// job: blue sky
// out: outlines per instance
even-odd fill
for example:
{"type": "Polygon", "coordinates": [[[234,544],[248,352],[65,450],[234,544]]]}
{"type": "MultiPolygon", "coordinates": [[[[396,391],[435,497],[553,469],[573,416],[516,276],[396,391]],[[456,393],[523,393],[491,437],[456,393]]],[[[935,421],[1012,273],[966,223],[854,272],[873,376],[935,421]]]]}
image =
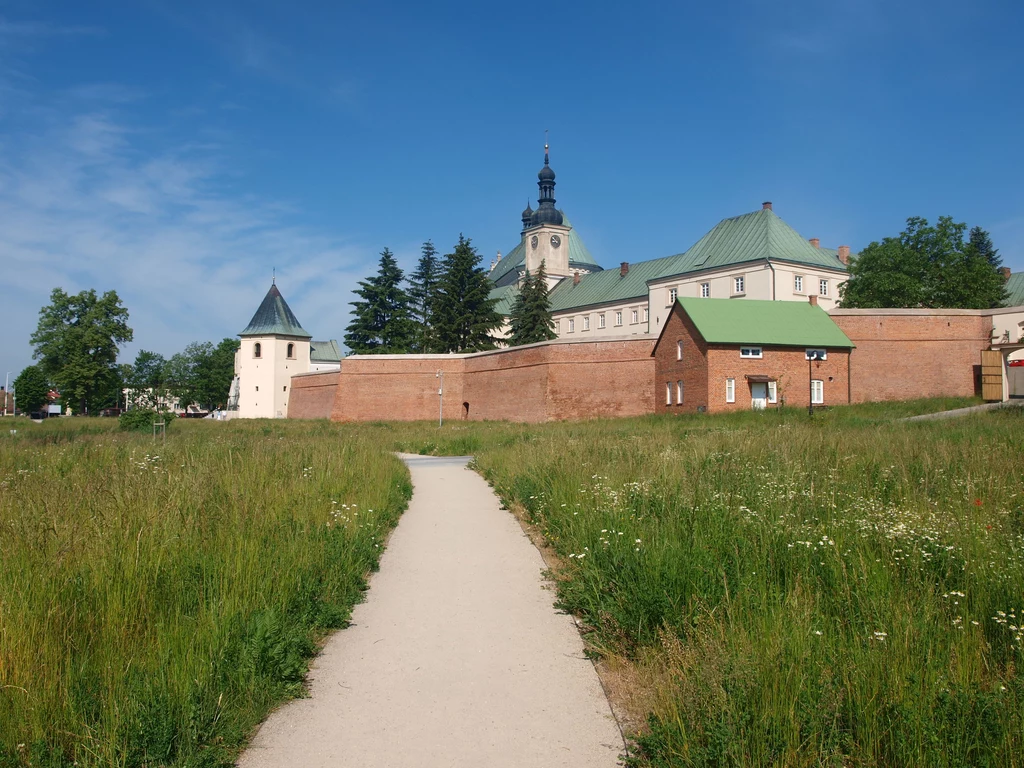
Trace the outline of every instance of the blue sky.
{"type": "Polygon", "coordinates": [[[764,199],[804,236],[855,249],[900,230],[906,217],[948,215],[989,230],[1008,267],[1024,270],[1023,48],[1024,6],[1016,2],[740,0],[722,3],[489,3],[185,2],[0,2],[0,375],[31,363],[30,335],[52,288],[117,290],[129,312],[136,339],[121,356],[129,362],[140,347],[170,356],[193,340],[218,340],[241,331],[269,287],[271,271],[300,321],[316,337],[342,338],[355,282],[374,271],[379,250],[389,246],[410,269],[427,238],[445,253],[464,232],[487,260],[518,243],[522,207],[535,199],[545,129],[549,129],[557,199],[598,261],[607,267],[683,251],[721,219],[756,209],[764,199]]]}

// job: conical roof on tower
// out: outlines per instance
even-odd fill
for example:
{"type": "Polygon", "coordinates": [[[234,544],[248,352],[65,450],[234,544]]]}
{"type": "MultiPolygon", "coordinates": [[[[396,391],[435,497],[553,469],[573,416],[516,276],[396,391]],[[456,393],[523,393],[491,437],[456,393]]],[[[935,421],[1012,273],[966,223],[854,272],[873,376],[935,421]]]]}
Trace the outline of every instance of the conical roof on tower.
{"type": "Polygon", "coordinates": [[[304,330],[274,282],[246,328],[238,335],[242,337],[276,335],[307,339],[312,339],[311,334],[304,330]]]}

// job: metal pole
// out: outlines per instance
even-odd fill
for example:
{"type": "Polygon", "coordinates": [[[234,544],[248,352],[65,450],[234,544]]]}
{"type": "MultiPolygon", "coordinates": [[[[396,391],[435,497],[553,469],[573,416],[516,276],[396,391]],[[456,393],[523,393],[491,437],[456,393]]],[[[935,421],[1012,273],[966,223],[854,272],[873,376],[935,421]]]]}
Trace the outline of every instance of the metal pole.
{"type": "Polygon", "coordinates": [[[443,424],[443,370],[438,370],[436,376],[440,381],[438,393],[439,395],[439,429],[443,424]]]}
{"type": "Polygon", "coordinates": [[[7,403],[9,388],[9,376],[10,372],[7,372],[5,376],[4,397],[3,412],[3,416],[6,417],[7,413],[7,403]]]}
{"type": "Polygon", "coordinates": [[[809,416],[813,416],[813,403],[812,378],[813,374],[812,372],[813,356],[808,354],[809,388],[809,399],[808,412],[809,416]]]}

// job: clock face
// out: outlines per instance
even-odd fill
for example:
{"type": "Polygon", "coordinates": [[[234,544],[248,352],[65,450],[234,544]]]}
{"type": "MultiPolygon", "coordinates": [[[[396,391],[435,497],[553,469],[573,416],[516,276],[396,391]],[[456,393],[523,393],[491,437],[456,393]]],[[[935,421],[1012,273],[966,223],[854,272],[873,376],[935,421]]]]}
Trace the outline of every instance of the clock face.
{"type": "Polygon", "coordinates": [[[554,248],[560,247],[561,243],[561,238],[557,235],[552,235],[550,239],[551,246],[554,248]]]}
{"type": "Polygon", "coordinates": [[[535,250],[537,246],[539,241],[538,240],[538,236],[534,235],[531,240],[531,247],[535,250]]]}

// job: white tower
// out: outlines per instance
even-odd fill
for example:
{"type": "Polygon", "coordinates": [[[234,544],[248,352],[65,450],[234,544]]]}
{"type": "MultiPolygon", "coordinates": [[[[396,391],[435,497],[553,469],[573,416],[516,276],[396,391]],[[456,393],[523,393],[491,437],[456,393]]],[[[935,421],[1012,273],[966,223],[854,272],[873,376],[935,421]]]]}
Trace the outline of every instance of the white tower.
{"type": "Polygon", "coordinates": [[[293,374],[309,372],[310,366],[310,345],[311,335],[304,330],[274,283],[247,327],[240,333],[241,343],[235,359],[235,381],[232,385],[233,393],[237,387],[237,417],[242,418],[286,418],[293,374]]]}

